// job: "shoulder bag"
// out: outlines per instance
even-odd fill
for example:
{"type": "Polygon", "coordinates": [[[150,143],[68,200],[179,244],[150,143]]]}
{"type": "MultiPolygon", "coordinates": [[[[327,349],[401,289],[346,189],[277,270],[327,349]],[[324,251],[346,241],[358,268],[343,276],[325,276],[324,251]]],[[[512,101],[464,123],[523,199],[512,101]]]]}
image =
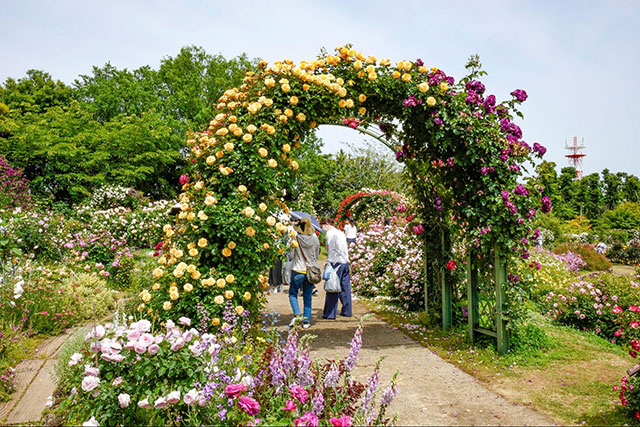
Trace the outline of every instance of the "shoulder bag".
{"type": "Polygon", "coordinates": [[[297,238],[299,249],[305,261],[307,279],[310,283],[315,284],[319,283],[322,279],[322,272],[317,265],[310,266],[303,251],[301,247],[298,239],[297,238]]]}

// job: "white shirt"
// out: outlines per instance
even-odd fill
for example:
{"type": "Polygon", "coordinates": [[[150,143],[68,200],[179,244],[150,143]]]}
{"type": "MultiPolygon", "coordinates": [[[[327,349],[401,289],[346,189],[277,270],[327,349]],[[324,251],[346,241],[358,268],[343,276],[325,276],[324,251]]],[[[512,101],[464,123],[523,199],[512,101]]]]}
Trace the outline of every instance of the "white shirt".
{"type": "Polygon", "coordinates": [[[338,229],[332,226],[326,233],[326,243],[328,255],[327,260],[330,263],[349,263],[348,248],[345,234],[338,229]]]}
{"type": "Polygon", "coordinates": [[[344,227],[345,234],[347,239],[355,239],[357,236],[357,228],[355,225],[347,224],[344,227]]]}

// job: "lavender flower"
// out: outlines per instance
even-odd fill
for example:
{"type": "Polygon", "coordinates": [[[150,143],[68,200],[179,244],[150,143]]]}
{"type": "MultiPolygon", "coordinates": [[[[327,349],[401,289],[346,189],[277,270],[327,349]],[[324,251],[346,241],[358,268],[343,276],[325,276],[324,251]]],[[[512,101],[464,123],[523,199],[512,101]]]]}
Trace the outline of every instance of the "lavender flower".
{"type": "Polygon", "coordinates": [[[348,356],[345,362],[345,369],[348,371],[352,371],[355,366],[357,357],[358,357],[362,344],[362,330],[363,332],[362,324],[360,324],[350,344],[350,351],[348,356]]]}
{"type": "Polygon", "coordinates": [[[324,382],[324,386],[328,388],[333,388],[337,386],[338,384],[340,374],[338,365],[334,363],[332,363],[330,368],[325,378],[324,382]]]}

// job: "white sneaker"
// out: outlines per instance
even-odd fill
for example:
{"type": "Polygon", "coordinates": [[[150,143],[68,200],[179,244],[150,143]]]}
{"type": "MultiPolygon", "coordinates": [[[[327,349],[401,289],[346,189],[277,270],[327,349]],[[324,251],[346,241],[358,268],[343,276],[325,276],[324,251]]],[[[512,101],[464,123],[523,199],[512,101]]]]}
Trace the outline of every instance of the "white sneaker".
{"type": "Polygon", "coordinates": [[[310,323],[306,322],[304,322],[302,327],[304,328],[302,329],[306,329],[310,328],[310,323]]]}

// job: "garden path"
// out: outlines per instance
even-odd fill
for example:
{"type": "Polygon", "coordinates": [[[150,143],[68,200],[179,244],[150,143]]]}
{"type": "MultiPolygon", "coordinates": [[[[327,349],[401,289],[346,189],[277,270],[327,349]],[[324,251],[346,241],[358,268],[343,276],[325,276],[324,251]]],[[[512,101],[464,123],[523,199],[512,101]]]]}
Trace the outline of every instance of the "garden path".
{"type": "MultiPolygon", "coordinates": [[[[371,317],[365,321],[362,347],[354,375],[357,380],[366,383],[376,363],[381,357],[386,356],[381,366],[380,388],[384,388],[395,371],[398,371],[398,381],[399,393],[387,414],[398,414],[398,425],[426,426],[431,425],[557,425],[553,419],[526,406],[511,402],[484,387],[471,376],[441,358],[377,317],[371,317]]],[[[322,320],[322,309],[324,302],[324,291],[319,288],[319,295],[313,298],[312,326],[302,333],[318,336],[311,343],[312,356],[323,359],[337,359],[346,357],[349,351],[349,344],[361,318],[368,313],[364,305],[354,300],[354,316],[350,318],[340,317],[336,320],[322,320]]],[[[267,311],[274,311],[281,314],[277,326],[284,329],[292,318],[287,291],[268,295],[267,311]]]]}
{"type": "Polygon", "coordinates": [[[0,425],[28,425],[40,422],[42,413],[46,406],[47,398],[53,394],[56,386],[53,380],[53,369],[59,351],[73,331],[69,330],[63,334],[47,339],[36,348],[34,358],[22,361],[16,368],[16,390],[11,401],[0,403],[0,425]]]}

